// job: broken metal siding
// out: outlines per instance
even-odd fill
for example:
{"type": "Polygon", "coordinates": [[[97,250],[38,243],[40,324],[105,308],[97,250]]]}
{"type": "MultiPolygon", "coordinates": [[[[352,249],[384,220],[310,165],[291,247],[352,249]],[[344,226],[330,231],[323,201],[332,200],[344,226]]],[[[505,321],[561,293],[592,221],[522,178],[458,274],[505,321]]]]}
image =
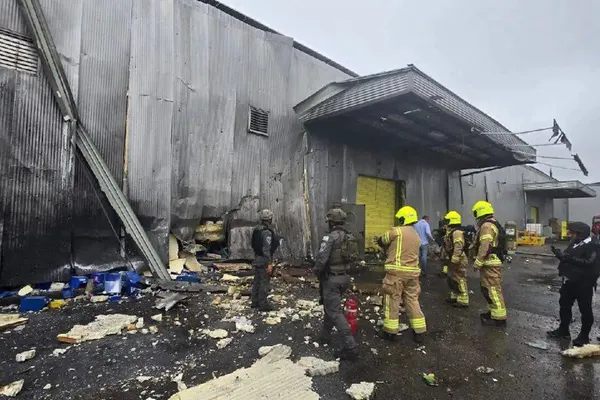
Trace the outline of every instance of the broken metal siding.
{"type": "MultiPolygon", "coordinates": [[[[100,2],[86,0],[84,4],[82,20],[81,55],[79,77],[78,112],[92,139],[117,182],[123,182],[124,148],[129,71],[132,0],[107,0],[100,2]]],[[[81,273],[93,266],[97,269],[107,269],[123,263],[118,243],[88,179],[88,167],[77,158],[75,176],[73,222],[73,264],[81,273]]],[[[120,223],[114,212],[107,203],[105,208],[118,231],[120,223]]]]}

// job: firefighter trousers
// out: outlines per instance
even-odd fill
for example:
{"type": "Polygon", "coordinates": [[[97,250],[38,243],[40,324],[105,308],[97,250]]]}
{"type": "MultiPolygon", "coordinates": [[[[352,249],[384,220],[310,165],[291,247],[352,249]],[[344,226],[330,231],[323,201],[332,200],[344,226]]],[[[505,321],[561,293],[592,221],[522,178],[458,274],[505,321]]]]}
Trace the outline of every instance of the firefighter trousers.
{"type": "Polygon", "coordinates": [[[501,286],[502,280],[502,265],[494,266],[485,265],[480,268],[480,279],[481,291],[487,302],[489,311],[493,320],[507,320],[507,312],[504,300],[501,286]]]}
{"type": "Polygon", "coordinates": [[[411,328],[418,334],[426,332],[426,320],[419,303],[419,298],[421,291],[419,278],[419,274],[409,273],[397,271],[387,271],[383,281],[384,304],[384,321],[383,330],[389,333],[396,334],[399,330],[399,310],[401,300],[406,310],[411,328]]]}
{"type": "Polygon", "coordinates": [[[467,262],[453,263],[449,263],[449,275],[447,279],[449,290],[449,298],[456,301],[458,304],[465,305],[469,305],[469,297],[467,285],[467,262]]]}

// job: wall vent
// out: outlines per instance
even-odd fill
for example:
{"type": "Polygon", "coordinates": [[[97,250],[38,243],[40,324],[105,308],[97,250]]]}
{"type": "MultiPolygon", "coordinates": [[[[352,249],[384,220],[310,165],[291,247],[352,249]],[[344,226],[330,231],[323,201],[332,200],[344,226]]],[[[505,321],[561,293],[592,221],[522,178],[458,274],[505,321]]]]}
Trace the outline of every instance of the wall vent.
{"type": "Polygon", "coordinates": [[[35,46],[31,40],[27,38],[5,30],[0,30],[0,67],[12,69],[23,72],[37,74],[38,70],[38,55],[35,46]]]}
{"type": "Polygon", "coordinates": [[[248,132],[260,135],[268,136],[268,130],[269,114],[268,112],[254,107],[250,107],[249,109],[248,132]]]}

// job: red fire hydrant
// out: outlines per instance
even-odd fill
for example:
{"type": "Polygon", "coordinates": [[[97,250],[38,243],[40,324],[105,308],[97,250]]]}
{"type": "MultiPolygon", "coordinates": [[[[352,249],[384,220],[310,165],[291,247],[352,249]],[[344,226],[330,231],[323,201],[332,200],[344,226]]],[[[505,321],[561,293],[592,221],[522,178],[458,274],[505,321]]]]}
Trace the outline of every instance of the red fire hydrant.
{"type": "Polygon", "coordinates": [[[351,333],[352,335],[356,335],[358,328],[358,300],[355,296],[351,296],[345,301],[344,307],[345,317],[350,327],[351,333]]]}

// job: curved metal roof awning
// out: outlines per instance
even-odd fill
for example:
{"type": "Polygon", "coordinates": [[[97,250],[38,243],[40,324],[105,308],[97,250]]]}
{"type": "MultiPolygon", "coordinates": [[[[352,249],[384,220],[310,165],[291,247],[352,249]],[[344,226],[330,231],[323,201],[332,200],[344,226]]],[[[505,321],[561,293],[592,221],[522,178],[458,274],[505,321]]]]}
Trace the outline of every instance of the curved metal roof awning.
{"type": "Polygon", "coordinates": [[[384,73],[355,78],[329,84],[294,107],[295,111],[308,130],[343,132],[347,135],[360,135],[392,145],[400,145],[410,149],[411,154],[442,161],[446,166],[456,169],[471,169],[491,167],[502,167],[521,164],[534,163],[536,159],[536,150],[519,138],[495,120],[471,105],[410,64],[408,67],[384,73]],[[506,134],[486,135],[487,131],[506,134]]]}
{"type": "Polygon", "coordinates": [[[553,199],[574,198],[591,198],[596,197],[596,193],[593,189],[579,181],[551,181],[549,182],[532,182],[524,184],[524,190],[526,193],[539,194],[553,199]]]}

